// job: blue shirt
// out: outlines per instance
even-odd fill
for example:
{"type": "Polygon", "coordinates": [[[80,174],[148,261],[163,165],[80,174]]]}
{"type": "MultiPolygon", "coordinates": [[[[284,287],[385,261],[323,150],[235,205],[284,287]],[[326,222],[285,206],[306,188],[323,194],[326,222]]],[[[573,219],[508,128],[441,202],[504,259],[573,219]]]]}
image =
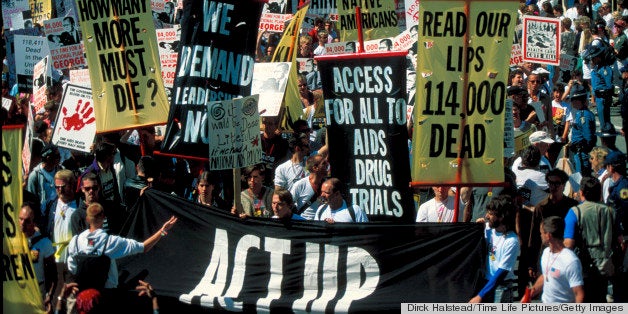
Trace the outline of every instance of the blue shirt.
{"type": "Polygon", "coordinates": [[[584,141],[588,143],[595,143],[595,117],[591,111],[587,109],[582,109],[575,112],[573,124],[572,129],[572,137],[571,139],[572,143],[578,143],[584,141]]]}
{"type": "Polygon", "coordinates": [[[611,89],[613,87],[612,82],[612,77],[613,73],[611,68],[608,66],[604,66],[598,65],[591,70],[591,84],[594,91],[605,90],[611,89]]]}

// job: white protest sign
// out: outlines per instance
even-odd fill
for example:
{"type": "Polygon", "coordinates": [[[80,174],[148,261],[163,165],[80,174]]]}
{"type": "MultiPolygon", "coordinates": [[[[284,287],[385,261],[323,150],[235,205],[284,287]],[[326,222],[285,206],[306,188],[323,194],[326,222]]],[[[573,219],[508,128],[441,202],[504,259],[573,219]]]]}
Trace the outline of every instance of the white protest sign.
{"type": "Polygon", "coordinates": [[[262,162],[262,152],[260,134],[260,118],[257,104],[258,96],[254,95],[243,98],[221,101],[215,101],[208,103],[207,123],[210,130],[209,148],[210,170],[230,169],[245,167],[262,162]]]}
{"type": "Polygon", "coordinates": [[[52,143],[58,146],[85,152],[89,152],[96,133],[96,127],[92,95],[91,89],[81,86],[68,84],[63,95],[61,109],[58,114],[52,139],[52,143]]]}

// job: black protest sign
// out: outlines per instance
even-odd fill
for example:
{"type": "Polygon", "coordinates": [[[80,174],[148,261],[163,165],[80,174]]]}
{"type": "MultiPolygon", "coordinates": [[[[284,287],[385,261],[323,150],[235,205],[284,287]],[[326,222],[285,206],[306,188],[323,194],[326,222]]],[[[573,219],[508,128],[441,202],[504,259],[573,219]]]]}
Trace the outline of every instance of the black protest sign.
{"type": "Polygon", "coordinates": [[[166,135],[161,151],[170,154],[207,158],[209,133],[205,106],[207,102],[233,99],[237,97],[250,95],[251,90],[257,32],[263,3],[257,0],[237,1],[232,0],[216,1],[192,1],[185,5],[182,23],[180,48],[166,135]]]}
{"type": "Polygon", "coordinates": [[[408,151],[408,133],[406,127],[406,103],[407,97],[405,75],[406,63],[405,52],[383,54],[331,56],[317,58],[325,97],[325,109],[328,131],[331,171],[333,177],[337,177],[347,185],[346,196],[348,201],[365,209],[370,220],[413,221],[412,198],[409,188],[410,174],[408,151]]]}
{"type": "Polygon", "coordinates": [[[164,193],[149,189],[138,202],[122,233],[133,239],[145,239],[156,232],[172,214],[178,217],[177,223],[163,239],[149,252],[132,256],[118,262],[120,273],[128,273],[127,279],[142,275],[156,288],[162,305],[162,298],[172,298],[177,300],[175,313],[197,312],[198,308],[249,313],[260,312],[303,313],[380,313],[399,312],[401,302],[467,302],[473,295],[486,258],[483,236],[484,225],[473,223],[439,224],[359,223],[337,223],[333,225],[316,221],[283,222],[272,219],[251,218],[243,220],[225,211],[207,207],[164,193]]]}

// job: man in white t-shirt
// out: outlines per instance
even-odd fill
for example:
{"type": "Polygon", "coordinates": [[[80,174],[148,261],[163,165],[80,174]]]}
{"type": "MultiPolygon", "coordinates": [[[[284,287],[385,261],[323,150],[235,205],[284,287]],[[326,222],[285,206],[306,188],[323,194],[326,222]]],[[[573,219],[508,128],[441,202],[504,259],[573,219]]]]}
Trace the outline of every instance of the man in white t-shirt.
{"type": "Polygon", "coordinates": [[[544,244],[549,246],[544,249],[541,259],[541,266],[542,274],[537,280],[531,291],[531,298],[537,295],[542,291],[542,296],[541,298],[543,303],[582,303],[584,299],[584,295],[582,267],[580,261],[573,251],[565,248],[563,243],[563,239],[565,224],[563,218],[556,216],[545,218],[540,227],[540,235],[544,244]]]}
{"type": "Polygon", "coordinates": [[[347,205],[346,201],[343,198],[342,192],[344,189],[342,182],[336,178],[330,178],[324,182],[321,188],[321,197],[323,205],[319,206],[314,220],[325,221],[331,224],[338,222],[369,222],[368,218],[364,210],[360,207],[356,205],[347,205]]]}
{"type": "Polygon", "coordinates": [[[539,150],[534,146],[530,145],[524,150],[521,157],[522,159],[520,166],[512,169],[516,176],[516,184],[519,189],[519,193],[523,199],[523,205],[534,207],[548,196],[549,187],[545,179],[545,173],[539,170],[539,163],[541,158],[539,150]]]}
{"type": "MultiPolygon", "coordinates": [[[[434,186],[432,188],[435,194],[435,197],[420,205],[415,222],[454,222],[454,203],[455,199],[453,196],[449,196],[450,186],[434,186]]],[[[461,221],[463,216],[459,212],[456,222],[461,221]]]]}

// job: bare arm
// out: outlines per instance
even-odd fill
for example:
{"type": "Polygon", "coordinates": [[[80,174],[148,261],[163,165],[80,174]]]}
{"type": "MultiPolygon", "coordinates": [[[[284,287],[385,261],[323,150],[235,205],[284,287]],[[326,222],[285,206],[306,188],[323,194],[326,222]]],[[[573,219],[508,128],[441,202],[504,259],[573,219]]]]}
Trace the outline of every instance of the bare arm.
{"type": "Polygon", "coordinates": [[[584,291],[583,286],[575,286],[577,287],[573,287],[572,289],[575,295],[575,302],[578,303],[583,303],[584,299],[584,291]]]}
{"type": "Polygon", "coordinates": [[[533,299],[541,293],[543,289],[544,276],[542,275],[540,275],[537,279],[534,285],[531,289],[530,297],[533,299]]]}
{"type": "Polygon", "coordinates": [[[173,226],[176,223],[177,219],[174,215],[162,226],[163,227],[154,234],[143,242],[144,248],[144,253],[145,253],[151,250],[160,239],[161,237],[166,235],[168,230],[170,230],[173,226]]]}
{"type": "Polygon", "coordinates": [[[566,248],[573,250],[575,246],[575,241],[572,239],[567,238],[565,239],[564,239],[563,243],[566,248]]]}

